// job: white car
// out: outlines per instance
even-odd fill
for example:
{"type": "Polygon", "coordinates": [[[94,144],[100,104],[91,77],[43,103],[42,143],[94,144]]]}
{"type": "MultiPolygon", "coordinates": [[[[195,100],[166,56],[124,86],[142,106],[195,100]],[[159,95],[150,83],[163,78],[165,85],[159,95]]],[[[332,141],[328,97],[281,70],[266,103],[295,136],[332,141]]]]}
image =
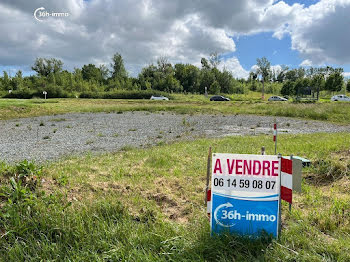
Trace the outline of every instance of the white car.
{"type": "Polygon", "coordinates": [[[332,97],[331,100],[332,101],[346,101],[350,102],[350,98],[348,96],[344,95],[336,95],[332,97]]]}
{"type": "Polygon", "coordinates": [[[151,96],[150,100],[169,100],[169,98],[162,96],[151,96]]]}
{"type": "Polygon", "coordinates": [[[288,101],[288,99],[278,96],[273,96],[269,98],[268,101],[288,101]]]}

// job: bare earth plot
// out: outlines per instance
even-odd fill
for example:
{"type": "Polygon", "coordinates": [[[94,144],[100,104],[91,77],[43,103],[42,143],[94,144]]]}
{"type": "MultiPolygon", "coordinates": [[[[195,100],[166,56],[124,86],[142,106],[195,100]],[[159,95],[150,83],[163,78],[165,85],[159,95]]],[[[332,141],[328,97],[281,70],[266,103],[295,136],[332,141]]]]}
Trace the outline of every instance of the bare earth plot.
{"type": "MultiPolygon", "coordinates": [[[[10,162],[26,159],[41,161],[57,159],[65,155],[74,155],[85,152],[93,152],[116,151],[128,147],[143,147],[165,142],[204,137],[217,137],[231,135],[245,135],[272,134],[272,125],[274,121],[274,117],[247,115],[179,115],[168,113],[126,112],[121,114],[115,113],[80,113],[17,119],[0,121],[0,159],[10,162]]],[[[340,126],[324,122],[277,117],[280,132],[292,134],[323,132],[346,132],[350,131],[350,126],[340,126]]]]}

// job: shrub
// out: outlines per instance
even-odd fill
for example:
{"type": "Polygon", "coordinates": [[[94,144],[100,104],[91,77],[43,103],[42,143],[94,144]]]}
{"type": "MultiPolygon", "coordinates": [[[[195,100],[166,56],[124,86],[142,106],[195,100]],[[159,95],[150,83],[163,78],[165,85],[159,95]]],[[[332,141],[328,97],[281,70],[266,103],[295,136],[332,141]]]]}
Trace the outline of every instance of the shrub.
{"type": "Polygon", "coordinates": [[[155,96],[160,96],[158,95],[166,96],[170,99],[169,94],[164,92],[152,90],[119,90],[121,91],[100,92],[85,92],[81,93],[79,97],[82,98],[90,98],[111,99],[150,99],[152,95],[155,96]]]}
{"type": "Polygon", "coordinates": [[[38,97],[42,98],[43,96],[43,91],[47,91],[47,98],[69,98],[74,97],[74,95],[62,89],[62,87],[55,85],[48,85],[48,86],[39,88],[34,90],[27,88],[16,90],[10,93],[7,93],[2,97],[7,98],[28,99],[30,99],[34,97],[38,97]]]}
{"type": "Polygon", "coordinates": [[[35,91],[33,91],[27,88],[26,88],[19,90],[15,90],[10,93],[7,93],[2,97],[7,98],[12,98],[25,99],[29,99],[33,97],[35,93],[35,91]]]}

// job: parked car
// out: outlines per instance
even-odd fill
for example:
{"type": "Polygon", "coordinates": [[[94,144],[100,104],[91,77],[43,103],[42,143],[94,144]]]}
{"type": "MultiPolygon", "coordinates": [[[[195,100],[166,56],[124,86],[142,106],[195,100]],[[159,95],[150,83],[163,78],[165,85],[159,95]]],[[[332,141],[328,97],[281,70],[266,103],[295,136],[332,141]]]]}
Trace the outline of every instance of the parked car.
{"type": "Polygon", "coordinates": [[[268,101],[288,101],[288,99],[278,96],[273,96],[269,98],[268,101]]]}
{"type": "Polygon", "coordinates": [[[150,100],[169,100],[169,98],[162,96],[151,96],[150,100]]]}
{"type": "Polygon", "coordinates": [[[210,99],[210,101],[230,101],[230,99],[223,96],[217,96],[219,95],[215,96],[212,96],[210,99]]]}
{"type": "Polygon", "coordinates": [[[350,97],[349,97],[345,95],[334,95],[331,99],[331,101],[346,101],[350,102],[350,97]]]}

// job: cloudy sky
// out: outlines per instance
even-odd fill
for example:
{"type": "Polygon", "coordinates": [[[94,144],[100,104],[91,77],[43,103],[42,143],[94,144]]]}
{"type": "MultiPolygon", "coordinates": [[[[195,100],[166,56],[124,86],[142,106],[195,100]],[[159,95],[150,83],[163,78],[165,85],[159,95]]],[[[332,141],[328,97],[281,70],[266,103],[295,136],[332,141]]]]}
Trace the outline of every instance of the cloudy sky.
{"type": "Polygon", "coordinates": [[[327,65],[343,67],[345,72],[350,72],[350,0],[286,0],[282,1],[264,0],[127,0],[123,1],[101,0],[52,0],[48,1],[32,0],[0,0],[0,71],[6,70],[13,76],[16,70],[21,69],[26,75],[33,74],[30,68],[36,57],[53,57],[61,59],[64,63],[64,68],[70,70],[88,63],[101,64],[109,64],[114,53],[119,52],[123,57],[127,68],[131,74],[136,76],[142,67],[156,61],[159,56],[166,56],[173,63],[189,63],[200,65],[200,57],[206,57],[213,52],[218,52],[223,56],[221,66],[231,71],[237,77],[245,77],[256,63],[256,58],[266,56],[276,68],[283,64],[290,67],[327,65]],[[68,16],[60,17],[42,17],[39,12],[65,12],[68,16]],[[34,15],[35,10],[42,7],[36,14],[37,20],[34,15]]]}

